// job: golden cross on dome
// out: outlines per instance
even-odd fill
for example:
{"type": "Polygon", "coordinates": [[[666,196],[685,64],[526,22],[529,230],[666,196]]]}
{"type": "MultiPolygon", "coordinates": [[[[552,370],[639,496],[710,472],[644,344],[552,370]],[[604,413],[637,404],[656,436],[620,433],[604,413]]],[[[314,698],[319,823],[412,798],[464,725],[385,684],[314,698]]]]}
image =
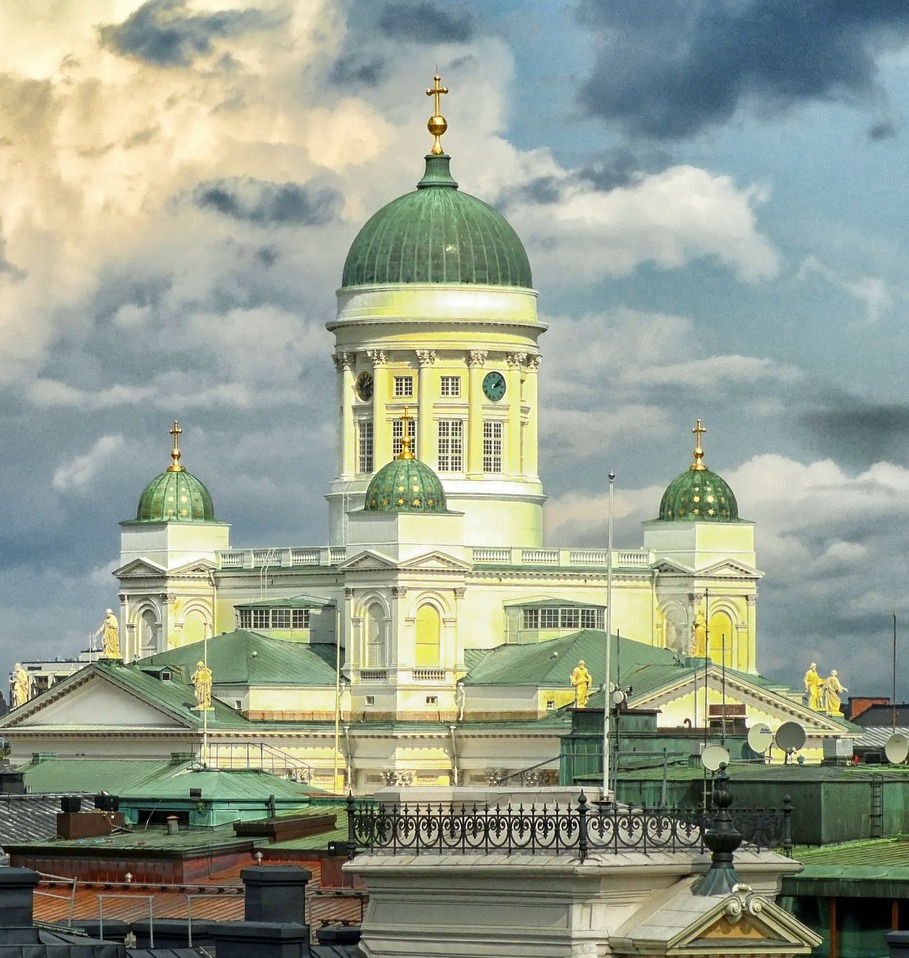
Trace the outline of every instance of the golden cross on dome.
{"type": "Polygon", "coordinates": [[[171,454],[173,462],[169,467],[167,471],[177,472],[185,470],[179,461],[182,455],[178,445],[178,436],[182,434],[183,430],[179,426],[179,422],[175,420],[172,427],[169,431],[173,438],[173,448],[171,454]]]}
{"type": "Polygon", "coordinates": [[[402,417],[402,446],[401,451],[397,457],[399,459],[413,459],[414,457],[411,449],[412,443],[409,431],[409,424],[412,420],[408,413],[407,407],[405,406],[402,417]]]}
{"type": "Polygon", "coordinates": [[[694,461],[690,469],[696,471],[703,471],[707,468],[703,462],[704,452],[701,442],[701,437],[707,430],[702,424],[702,420],[696,419],[696,426],[692,429],[692,433],[696,435],[696,444],[694,452],[694,461]]]}
{"type": "Polygon", "coordinates": [[[449,92],[447,87],[441,86],[441,76],[437,74],[434,77],[434,87],[426,90],[426,96],[434,96],[434,113],[427,123],[427,127],[434,140],[431,150],[431,154],[440,156],[444,152],[441,143],[441,136],[447,131],[447,122],[440,112],[440,96],[449,92]]]}

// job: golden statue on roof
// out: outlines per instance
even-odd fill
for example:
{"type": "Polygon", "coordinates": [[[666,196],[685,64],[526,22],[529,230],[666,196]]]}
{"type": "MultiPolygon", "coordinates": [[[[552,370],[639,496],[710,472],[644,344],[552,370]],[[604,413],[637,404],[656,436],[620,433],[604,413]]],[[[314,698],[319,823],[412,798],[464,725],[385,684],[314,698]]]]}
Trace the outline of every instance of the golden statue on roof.
{"type": "Polygon", "coordinates": [[[586,666],[585,660],[580,660],[571,673],[570,680],[575,690],[575,703],[577,708],[586,708],[592,682],[592,677],[586,666]]]}
{"type": "Polygon", "coordinates": [[[104,620],[93,636],[102,638],[102,658],[117,659],[122,658],[119,641],[119,626],[117,618],[112,609],[107,608],[104,620]]]}
{"type": "Polygon", "coordinates": [[[212,696],[213,674],[204,661],[199,660],[195,670],[191,677],[191,681],[194,687],[196,702],[195,709],[201,711],[212,711],[212,696]]]}

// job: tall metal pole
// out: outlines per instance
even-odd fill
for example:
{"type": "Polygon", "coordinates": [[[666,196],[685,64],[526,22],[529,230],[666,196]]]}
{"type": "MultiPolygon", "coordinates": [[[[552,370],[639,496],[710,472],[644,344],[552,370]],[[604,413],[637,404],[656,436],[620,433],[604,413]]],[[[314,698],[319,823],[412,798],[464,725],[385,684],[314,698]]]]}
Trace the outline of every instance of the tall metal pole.
{"type": "Polygon", "coordinates": [[[608,516],[607,523],[607,595],[606,618],[606,644],[605,655],[603,757],[603,800],[608,799],[610,776],[610,753],[611,675],[612,613],[613,543],[614,484],[615,474],[610,471],[609,476],[608,516]]]}
{"type": "Polygon", "coordinates": [[[341,653],[340,643],[341,639],[341,629],[342,617],[340,603],[335,613],[336,664],[335,707],[334,754],[333,783],[332,787],[336,794],[341,794],[338,783],[340,724],[341,703],[340,705],[341,691],[340,683],[341,653]]]}
{"type": "Polygon", "coordinates": [[[892,662],[892,728],[895,733],[897,714],[896,683],[897,667],[897,616],[894,611],[892,614],[893,622],[893,639],[892,662]]]}

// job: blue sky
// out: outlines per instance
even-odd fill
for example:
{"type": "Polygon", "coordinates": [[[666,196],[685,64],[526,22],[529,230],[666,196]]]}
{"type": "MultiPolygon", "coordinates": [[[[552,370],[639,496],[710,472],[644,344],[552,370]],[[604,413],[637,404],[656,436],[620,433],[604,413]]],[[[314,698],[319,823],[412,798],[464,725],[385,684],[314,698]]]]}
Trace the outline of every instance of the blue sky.
{"type": "Polygon", "coordinates": [[[0,6],[4,51],[0,91],[0,396],[6,454],[0,464],[0,614],[4,660],[76,653],[116,599],[117,521],[131,517],[144,484],[168,464],[170,422],[181,419],[185,465],[207,484],[237,546],[319,544],[327,536],[324,495],[334,459],[332,340],[325,330],[347,247],[368,215],[420,178],[430,103],[423,93],[437,67],[451,91],[443,100],[453,171],[462,188],[503,209],[528,247],[547,331],[542,341],[542,465],[551,543],[604,543],[606,472],[617,472],[617,545],[636,547],[667,483],[690,462],[693,420],[706,421],[706,459],[736,490],[742,516],[755,520],[762,581],[758,615],[761,670],[797,684],[808,660],[836,669],[854,694],[889,690],[891,613],[909,624],[903,556],[909,511],[907,260],[906,118],[909,111],[909,7],[881,0],[846,5],[833,0],[637,0],[534,2],[149,0],[13,0],[0,6]]]}

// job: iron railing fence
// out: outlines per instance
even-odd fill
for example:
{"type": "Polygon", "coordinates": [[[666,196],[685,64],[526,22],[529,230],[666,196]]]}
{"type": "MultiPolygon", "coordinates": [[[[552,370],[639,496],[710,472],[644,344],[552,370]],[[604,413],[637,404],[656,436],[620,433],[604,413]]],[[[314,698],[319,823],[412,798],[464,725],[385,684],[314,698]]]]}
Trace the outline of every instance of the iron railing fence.
{"type": "MultiPolygon", "coordinates": [[[[554,854],[575,853],[581,861],[595,853],[704,851],[704,833],[712,826],[713,816],[709,810],[651,809],[609,804],[592,807],[582,792],[575,804],[535,806],[443,803],[385,804],[348,799],[348,853],[351,857],[361,850],[379,854],[462,853],[499,854],[529,853],[554,854]]],[[[791,856],[791,803],[787,797],[781,809],[737,809],[733,820],[744,841],[763,848],[778,847],[791,856]]]]}

